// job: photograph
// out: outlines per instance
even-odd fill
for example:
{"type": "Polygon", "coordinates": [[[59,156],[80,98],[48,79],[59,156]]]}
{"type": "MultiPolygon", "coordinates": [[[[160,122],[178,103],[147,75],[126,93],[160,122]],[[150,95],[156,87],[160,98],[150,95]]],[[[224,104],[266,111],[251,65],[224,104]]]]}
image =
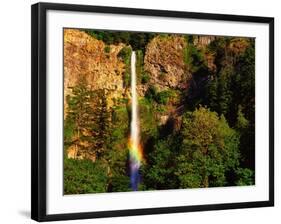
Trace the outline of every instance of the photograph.
{"type": "Polygon", "coordinates": [[[63,32],[63,154],[63,195],[119,192],[169,190],[196,188],[226,187],[255,185],[255,37],[203,35],[183,33],[136,32],[119,30],[104,30],[64,27],[63,32]]]}

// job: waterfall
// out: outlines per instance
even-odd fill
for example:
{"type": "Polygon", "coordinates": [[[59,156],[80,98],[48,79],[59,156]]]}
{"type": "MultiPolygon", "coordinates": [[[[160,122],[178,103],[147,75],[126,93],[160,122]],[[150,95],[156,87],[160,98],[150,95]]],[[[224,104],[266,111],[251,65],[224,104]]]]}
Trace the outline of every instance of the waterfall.
{"type": "Polygon", "coordinates": [[[130,135],[129,143],[130,157],[130,181],[132,190],[137,191],[140,180],[139,170],[141,163],[142,157],[142,153],[139,140],[139,128],[138,107],[138,103],[136,85],[136,56],[134,50],[131,55],[131,96],[132,94],[131,103],[131,107],[132,109],[131,114],[130,135]]]}

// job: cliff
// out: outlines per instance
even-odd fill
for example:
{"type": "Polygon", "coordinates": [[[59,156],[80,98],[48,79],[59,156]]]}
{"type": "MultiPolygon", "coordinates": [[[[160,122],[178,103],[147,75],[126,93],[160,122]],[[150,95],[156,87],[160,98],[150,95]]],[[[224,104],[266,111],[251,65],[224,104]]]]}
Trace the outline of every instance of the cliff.
{"type": "Polygon", "coordinates": [[[67,113],[66,95],[71,95],[71,88],[75,86],[80,80],[84,79],[90,89],[94,90],[99,89],[104,89],[108,91],[108,105],[112,105],[113,98],[119,98],[124,94],[122,74],[125,68],[125,64],[117,56],[119,52],[123,47],[123,44],[113,45],[108,46],[102,41],[96,39],[85,33],[85,32],[74,29],[64,29],[64,98],[65,113],[67,113]]]}
{"type": "Polygon", "coordinates": [[[216,39],[216,37],[214,36],[206,35],[204,36],[194,36],[193,44],[197,47],[200,48],[204,48],[208,46],[212,41],[216,39]]]}
{"type": "Polygon", "coordinates": [[[160,35],[151,40],[148,44],[146,50],[144,60],[144,69],[149,72],[151,77],[150,82],[152,84],[159,89],[164,89],[171,88],[175,89],[185,87],[191,77],[184,62],[184,57],[183,53],[186,46],[186,43],[184,37],[179,35],[165,36],[164,37],[160,35]]]}

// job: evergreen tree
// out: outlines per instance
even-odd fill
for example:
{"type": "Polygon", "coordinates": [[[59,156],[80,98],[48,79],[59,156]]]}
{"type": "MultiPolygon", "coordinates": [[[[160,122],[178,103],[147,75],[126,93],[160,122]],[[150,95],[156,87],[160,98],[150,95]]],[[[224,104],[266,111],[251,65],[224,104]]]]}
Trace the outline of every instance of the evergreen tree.
{"type": "Polygon", "coordinates": [[[130,179],[128,173],[128,145],[129,123],[129,119],[128,112],[126,106],[122,105],[123,106],[118,106],[113,108],[109,139],[107,145],[107,150],[102,158],[107,162],[109,169],[108,191],[111,192],[130,191],[130,179]]]}
{"type": "Polygon", "coordinates": [[[175,169],[177,165],[175,159],[180,147],[180,140],[178,136],[169,135],[167,139],[160,139],[156,141],[151,152],[147,155],[147,159],[146,164],[142,169],[143,182],[147,189],[173,189],[178,188],[178,181],[177,176],[174,175],[175,169]]]}
{"type": "Polygon", "coordinates": [[[106,168],[105,164],[104,164],[99,161],[93,162],[89,160],[84,160],[70,159],[64,158],[64,194],[77,194],[102,193],[107,191],[107,186],[108,178],[106,172],[105,173],[106,168]]]}
{"type": "Polygon", "coordinates": [[[241,133],[248,128],[249,124],[249,122],[245,117],[242,111],[242,107],[240,104],[238,107],[237,118],[237,120],[236,129],[240,131],[240,133],[241,133]]]}
{"type": "Polygon", "coordinates": [[[68,110],[67,117],[65,122],[66,130],[71,126],[71,137],[65,136],[66,145],[75,147],[77,153],[77,157],[88,158],[94,160],[102,154],[105,151],[107,135],[107,131],[109,127],[109,113],[107,110],[106,96],[104,90],[89,90],[86,86],[85,81],[81,80],[77,86],[72,89],[72,95],[67,97],[68,106],[68,110]]]}
{"type": "Polygon", "coordinates": [[[218,87],[217,91],[218,101],[218,106],[217,111],[220,115],[221,114],[227,115],[232,98],[231,99],[232,93],[230,87],[229,81],[233,71],[232,72],[232,67],[227,67],[222,70],[221,71],[218,78],[218,87]]]}
{"type": "Polygon", "coordinates": [[[232,112],[230,117],[233,117],[232,122],[239,129],[240,133],[240,149],[242,157],[241,165],[246,168],[253,170],[255,169],[255,44],[254,40],[250,40],[250,44],[242,55],[238,58],[236,67],[235,68],[235,76],[233,76],[232,84],[231,88],[233,95],[233,99],[230,111],[232,112]],[[239,126],[239,122],[241,123],[241,118],[242,120],[246,119],[248,124],[242,130],[239,126]]]}
{"type": "Polygon", "coordinates": [[[254,173],[251,169],[245,168],[237,168],[235,172],[236,174],[236,179],[235,184],[238,186],[253,185],[254,183],[254,179],[253,177],[254,173]]]}

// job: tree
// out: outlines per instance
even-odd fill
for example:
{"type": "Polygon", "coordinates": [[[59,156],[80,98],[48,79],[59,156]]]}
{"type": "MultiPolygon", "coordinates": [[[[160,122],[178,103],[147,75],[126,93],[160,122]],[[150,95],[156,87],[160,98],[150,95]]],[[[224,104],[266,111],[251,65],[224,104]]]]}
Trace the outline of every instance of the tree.
{"type": "Polygon", "coordinates": [[[238,128],[241,135],[240,140],[240,149],[242,156],[241,165],[246,168],[253,170],[255,169],[255,44],[254,40],[250,40],[250,44],[245,51],[237,60],[237,64],[235,67],[235,76],[233,76],[232,84],[231,88],[233,93],[233,100],[231,106],[233,107],[229,110],[232,112],[231,117],[234,117],[232,123],[238,128]],[[241,123],[242,115],[249,122],[245,128],[241,129],[238,123],[241,123]]]}
{"type": "Polygon", "coordinates": [[[68,147],[75,147],[76,153],[75,158],[86,158],[94,160],[98,157],[105,151],[107,135],[107,131],[109,128],[109,112],[107,108],[106,94],[104,90],[91,90],[87,88],[85,80],[81,80],[72,90],[72,95],[67,97],[68,109],[67,115],[65,123],[65,129],[69,130],[65,136],[65,142],[68,147]]]}
{"type": "Polygon", "coordinates": [[[252,185],[254,184],[254,180],[253,178],[254,172],[251,170],[247,168],[239,168],[235,171],[236,173],[236,180],[235,184],[239,186],[252,185]]]}
{"type": "Polygon", "coordinates": [[[122,59],[125,65],[125,71],[123,73],[123,79],[124,87],[129,87],[131,82],[131,57],[132,51],[131,47],[123,47],[118,54],[118,57],[122,59]]]}
{"type": "Polygon", "coordinates": [[[217,77],[214,77],[209,84],[208,89],[208,95],[209,107],[214,111],[218,111],[218,95],[217,91],[218,87],[218,81],[217,77]]]}
{"type": "Polygon", "coordinates": [[[222,113],[226,116],[228,115],[232,101],[232,93],[233,95],[231,88],[231,77],[233,74],[233,67],[229,65],[222,68],[218,74],[209,82],[208,87],[207,93],[208,97],[208,104],[211,110],[215,111],[221,115],[222,113]]]}
{"type": "Polygon", "coordinates": [[[130,187],[130,179],[128,175],[128,169],[127,171],[128,161],[128,143],[129,123],[129,119],[128,112],[126,106],[117,106],[113,108],[112,115],[112,123],[111,127],[109,140],[107,146],[107,150],[103,158],[108,165],[109,169],[108,192],[118,192],[123,191],[123,192],[131,190],[130,187]]]}
{"type": "Polygon", "coordinates": [[[230,89],[230,85],[229,81],[232,74],[233,74],[233,70],[232,66],[226,66],[228,67],[224,67],[219,74],[218,81],[218,90],[217,88],[218,104],[217,109],[219,114],[222,114],[227,115],[229,109],[229,105],[231,104],[232,97],[231,99],[232,93],[230,89]]]}
{"type": "Polygon", "coordinates": [[[175,136],[170,135],[167,139],[158,139],[155,143],[151,152],[147,155],[147,159],[146,164],[142,169],[143,182],[147,189],[169,189],[178,188],[178,183],[177,178],[174,174],[176,165],[175,155],[176,156],[180,146],[179,139],[175,136]]]}
{"type": "Polygon", "coordinates": [[[236,129],[240,131],[240,133],[245,132],[243,131],[249,127],[249,122],[245,117],[242,111],[242,107],[240,104],[238,107],[237,118],[237,120],[236,129]]]}
{"type": "Polygon", "coordinates": [[[177,156],[177,169],[175,173],[178,176],[181,188],[194,187],[201,187],[222,186],[226,185],[226,172],[233,169],[239,165],[239,139],[237,133],[229,127],[224,116],[218,117],[217,113],[213,112],[206,108],[201,106],[193,112],[185,112],[183,119],[183,124],[181,133],[183,137],[182,149],[181,153],[177,156]]]}
{"type": "MultiPolygon", "coordinates": [[[[243,114],[243,109],[241,105],[238,106],[237,118],[237,122],[235,126],[236,130],[239,132],[239,136],[240,144],[239,146],[241,154],[241,165],[247,170],[241,170],[235,174],[239,175],[243,180],[243,175],[241,174],[247,174],[246,177],[247,179],[251,179],[252,183],[254,181],[252,177],[254,176],[254,165],[255,151],[252,145],[254,144],[254,138],[253,140],[254,134],[252,128],[251,128],[249,120],[246,119],[244,113],[243,114]]],[[[250,182],[250,181],[241,181],[239,182],[246,182],[250,182]]]]}
{"type": "Polygon", "coordinates": [[[105,173],[106,167],[102,163],[98,161],[94,163],[89,160],[82,160],[70,159],[64,158],[64,194],[72,194],[99,193],[107,191],[107,180],[108,180],[106,172],[105,173]]]}

